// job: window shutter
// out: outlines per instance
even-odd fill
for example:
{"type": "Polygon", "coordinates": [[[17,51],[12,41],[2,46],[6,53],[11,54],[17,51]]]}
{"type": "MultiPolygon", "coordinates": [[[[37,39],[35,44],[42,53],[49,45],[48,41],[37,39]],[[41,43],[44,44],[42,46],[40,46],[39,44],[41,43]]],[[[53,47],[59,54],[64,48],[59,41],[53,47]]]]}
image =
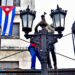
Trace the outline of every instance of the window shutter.
{"type": "Polygon", "coordinates": [[[14,36],[18,36],[19,38],[19,31],[20,33],[19,28],[19,24],[14,24],[13,27],[12,35],[14,36]]]}

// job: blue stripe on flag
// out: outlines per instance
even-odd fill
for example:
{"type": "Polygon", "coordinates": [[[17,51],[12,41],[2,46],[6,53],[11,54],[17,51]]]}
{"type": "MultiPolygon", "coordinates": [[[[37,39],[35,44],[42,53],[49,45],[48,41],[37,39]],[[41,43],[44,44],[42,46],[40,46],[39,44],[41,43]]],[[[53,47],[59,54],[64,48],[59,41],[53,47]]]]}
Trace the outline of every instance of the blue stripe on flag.
{"type": "Polygon", "coordinates": [[[8,19],[9,15],[6,16],[5,14],[5,18],[4,25],[2,35],[4,36],[5,35],[8,22],[8,19]]]}
{"type": "Polygon", "coordinates": [[[12,33],[13,22],[15,14],[15,7],[12,11],[12,15],[10,27],[9,31],[9,35],[13,34],[12,33]]]}
{"type": "Polygon", "coordinates": [[[0,7],[0,26],[2,22],[2,9],[0,7]]]}

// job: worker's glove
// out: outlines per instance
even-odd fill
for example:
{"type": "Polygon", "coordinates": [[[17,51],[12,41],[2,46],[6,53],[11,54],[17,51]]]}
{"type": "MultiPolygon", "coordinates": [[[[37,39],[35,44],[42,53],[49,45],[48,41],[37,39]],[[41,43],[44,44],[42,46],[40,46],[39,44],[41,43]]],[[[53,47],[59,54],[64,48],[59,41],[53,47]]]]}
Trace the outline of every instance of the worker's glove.
{"type": "Polygon", "coordinates": [[[35,28],[35,32],[38,32],[38,27],[41,25],[38,23],[35,28]]]}

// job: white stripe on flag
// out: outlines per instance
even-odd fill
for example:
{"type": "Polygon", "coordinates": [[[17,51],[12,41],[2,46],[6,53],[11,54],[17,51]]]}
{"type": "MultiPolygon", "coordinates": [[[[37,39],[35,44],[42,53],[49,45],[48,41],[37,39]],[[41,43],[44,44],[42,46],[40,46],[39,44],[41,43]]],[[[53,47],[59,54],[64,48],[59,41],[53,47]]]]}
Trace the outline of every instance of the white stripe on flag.
{"type": "MultiPolygon", "coordinates": [[[[2,27],[1,25],[2,31],[0,32],[3,32],[4,25],[5,21],[5,13],[6,12],[2,11],[2,25],[1,23],[2,27]]],[[[2,34],[3,33],[1,33],[1,34],[2,34]]]]}
{"type": "Polygon", "coordinates": [[[4,35],[9,35],[10,26],[12,17],[12,10],[9,14],[7,27],[6,32],[6,34],[4,35]]]}

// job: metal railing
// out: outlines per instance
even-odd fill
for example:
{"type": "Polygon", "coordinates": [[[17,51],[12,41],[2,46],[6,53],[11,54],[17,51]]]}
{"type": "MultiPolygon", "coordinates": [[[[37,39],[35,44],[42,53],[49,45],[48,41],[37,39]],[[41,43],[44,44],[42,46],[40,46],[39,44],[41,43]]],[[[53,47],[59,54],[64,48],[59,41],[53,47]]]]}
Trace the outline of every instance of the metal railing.
{"type": "MultiPolygon", "coordinates": [[[[17,70],[8,70],[0,71],[0,75],[41,75],[41,70],[36,70],[38,69],[34,70],[24,70],[21,69],[17,70]]],[[[49,74],[47,75],[75,75],[75,69],[55,69],[57,70],[51,69],[52,70],[48,71],[49,74]]]]}

